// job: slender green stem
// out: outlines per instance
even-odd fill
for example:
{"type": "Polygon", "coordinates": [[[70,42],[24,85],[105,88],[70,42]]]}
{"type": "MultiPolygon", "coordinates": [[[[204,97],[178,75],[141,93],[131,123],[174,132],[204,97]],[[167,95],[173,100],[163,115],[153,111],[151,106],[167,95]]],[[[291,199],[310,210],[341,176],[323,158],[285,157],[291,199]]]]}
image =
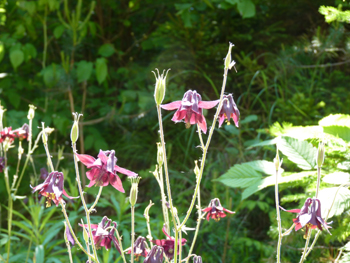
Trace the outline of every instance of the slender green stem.
{"type": "Polygon", "coordinates": [[[99,191],[96,197],[95,201],[91,207],[89,208],[88,212],[90,213],[92,212],[94,208],[97,204],[102,192],[103,188],[103,186],[100,186],[99,191]]]}
{"type": "Polygon", "coordinates": [[[44,70],[46,66],[47,44],[48,46],[47,33],[47,3],[45,6],[45,11],[43,21],[43,26],[44,40],[44,44],[43,57],[42,66],[44,70]]]}
{"type": "Polygon", "coordinates": [[[54,171],[54,167],[52,161],[49,151],[48,144],[46,143],[44,143],[44,147],[46,152],[47,157],[51,171],[52,172],[54,171]]]}
{"type": "Polygon", "coordinates": [[[295,223],[293,223],[293,224],[287,231],[282,234],[282,236],[286,236],[287,235],[292,231],[295,226],[295,223]]]}
{"type": "MultiPolygon", "coordinates": [[[[281,221],[279,204],[279,200],[278,183],[279,170],[276,166],[276,175],[275,192],[275,196],[276,210],[277,216],[278,232],[279,238],[278,236],[277,254],[277,263],[280,263],[281,244],[282,242],[282,232],[281,221]]],[[[275,158],[279,158],[277,153],[277,157],[275,158]]],[[[278,161],[279,163],[279,160],[278,161]]]]}
{"type": "Polygon", "coordinates": [[[131,263],[134,263],[134,248],[135,236],[134,223],[135,225],[134,219],[135,213],[134,215],[135,211],[135,207],[133,206],[131,206],[131,263]]]}
{"type": "Polygon", "coordinates": [[[316,191],[315,198],[318,198],[319,190],[320,183],[321,171],[321,167],[317,167],[317,182],[316,191]]]}
{"type": "Polygon", "coordinates": [[[67,225],[68,226],[71,233],[76,243],[83,252],[87,255],[93,258],[95,258],[90,254],[89,254],[81,244],[77,238],[73,230],[68,217],[65,207],[64,201],[62,199],[60,202],[62,209],[62,211],[64,215],[67,225]]]}
{"type": "Polygon", "coordinates": [[[86,202],[84,196],[83,190],[81,185],[79,169],[78,164],[78,159],[76,155],[77,150],[76,149],[76,143],[72,143],[73,152],[75,169],[76,174],[76,178],[80,195],[84,209],[86,213],[86,217],[89,231],[89,236],[91,240],[91,243],[93,251],[94,256],[96,263],[100,263],[99,262],[97,254],[96,249],[94,242],[92,238],[93,237],[92,232],[90,218],[90,213],[88,208],[87,207],[86,202]]]}
{"type": "Polygon", "coordinates": [[[157,180],[159,184],[161,192],[162,200],[162,210],[167,233],[170,233],[169,219],[168,210],[166,206],[166,196],[164,190],[163,172],[163,170],[161,166],[160,165],[158,172],[159,170],[159,180],[157,180]]]}
{"type": "Polygon", "coordinates": [[[29,257],[29,253],[31,248],[32,242],[32,238],[31,236],[30,242],[28,248],[27,254],[26,258],[25,263],[27,263],[29,257]]]}
{"type": "Polygon", "coordinates": [[[71,247],[70,246],[69,241],[67,241],[66,244],[68,252],[70,263],[73,263],[72,255],[71,251],[71,247]]]}
{"type": "Polygon", "coordinates": [[[121,255],[124,263],[126,263],[126,261],[124,253],[122,244],[120,236],[118,230],[116,229],[115,231],[117,235],[117,237],[119,244],[121,252],[121,255]]]}
{"type": "Polygon", "coordinates": [[[339,254],[338,255],[334,262],[334,263],[338,263],[343,251],[343,248],[339,250],[339,254]]]}
{"type": "Polygon", "coordinates": [[[13,178],[12,187],[11,185],[11,190],[13,190],[16,184],[17,178],[18,180],[19,168],[21,160],[22,153],[20,153],[21,150],[22,152],[22,142],[20,141],[19,140],[18,153],[19,151],[17,165],[16,169],[16,173],[13,178]]]}
{"type": "Polygon", "coordinates": [[[11,245],[12,217],[13,201],[10,186],[8,173],[7,162],[7,153],[8,152],[4,151],[4,171],[6,188],[8,193],[8,235],[7,254],[7,258],[6,262],[9,262],[10,251],[11,249],[11,245]]]}
{"type": "Polygon", "coordinates": [[[305,244],[304,251],[299,263],[305,262],[304,261],[307,255],[308,246],[310,239],[312,231],[312,229],[310,228],[307,236],[305,244]]]}
{"type": "Polygon", "coordinates": [[[176,231],[175,230],[175,235],[174,262],[176,263],[177,261],[177,228],[173,205],[172,200],[171,192],[169,175],[167,163],[166,149],[165,146],[164,134],[162,122],[162,118],[160,105],[157,105],[157,109],[158,115],[160,137],[163,150],[164,158],[164,167],[166,182],[168,197],[169,204],[171,212],[173,224],[176,231]]]}
{"type": "Polygon", "coordinates": [[[198,192],[198,198],[197,196],[198,202],[198,215],[197,224],[193,240],[187,257],[186,262],[187,263],[188,263],[190,258],[195,245],[199,230],[201,224],[202,216],[201,205],[200,192],[200,188],[198,192]]]}

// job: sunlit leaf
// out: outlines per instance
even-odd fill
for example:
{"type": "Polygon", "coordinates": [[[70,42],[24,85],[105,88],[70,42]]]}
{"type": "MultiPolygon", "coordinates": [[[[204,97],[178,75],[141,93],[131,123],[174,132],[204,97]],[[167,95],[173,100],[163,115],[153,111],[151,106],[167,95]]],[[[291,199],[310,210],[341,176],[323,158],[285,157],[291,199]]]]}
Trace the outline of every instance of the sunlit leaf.
{"type": "Polygon", "coordinates": [[[323,217],[326,217],[329,211],[329,218],[336,216],[341,214],[350,207],[350,190],[345,187],[341,187],[338,192],[338,187],[331,187],[333,188],[328,188],[320,190],[319,194],[319,198],[322,204],[321,211],[323,217]],[[334,199],[334,204],[332,208],[331,208],[333,201],[334,199]]]}

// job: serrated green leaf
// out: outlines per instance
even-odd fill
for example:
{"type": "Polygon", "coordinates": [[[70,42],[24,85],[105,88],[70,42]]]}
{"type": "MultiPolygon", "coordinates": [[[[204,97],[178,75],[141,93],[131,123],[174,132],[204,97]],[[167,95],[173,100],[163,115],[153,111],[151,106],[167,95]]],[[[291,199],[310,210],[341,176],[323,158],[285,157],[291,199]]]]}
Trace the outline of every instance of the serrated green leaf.
{"type": "Polygon", "coordinates": [[[87,81],[90,77],[92,73],[93,68],[93,64],[94,63],[85,61],[81,61],[77,63],[77,71],[76,71],[78,83],[80,83],[84,81],[87,81]]]}
{"type": "Polygon", "coordinates": [[[333,173],[329,174],[325,175],[322,180],[327,183],[332,184],[334,184],[339,185],[345,183],[350,182],[350,174],[345,172],[341,172],[340,171],[336,172],[333,173]]]}
{"type": "Polygon", "coordinates": [[[312,138],[323,138],[323,127],[319,126],[309,126],[303,127],[305,126],[295,126],[291,127],[288,127],[283,129],[284,136],[290,137],[301,140],[304,140],[312,138]]]}
{"type": "Polygon", "coordinates": [[[281,138],[279,137],[269,140],[264,141],[257,143],[254,144],[249,146],[249,147],[246,148],[249,149],[250,149],[254,147],[266,146],[271,145],[275,145],[278,141],[281,138]]]}
{"type": "Polygon", "coordinates": [[[104,57],[108,57],[114,54],[115,52],[115,50],[112,44],[111,44],[108,43],[103,45],[99,48],[98,53],[98,54],[104,57]]]}
{"type": "Polygon", "coordinates": [[[306,170],[310,170],[314,168],[316,164],[316,157],[317,149],[310,144],[306,141],[302,141],[294,138],[288,137],[282,137],[278,143],[278,147],[281,152],[291,161],[295,163],[299,168],[306,170]]]}
{"type": "Polygon", "coordinates": [[[230,168],[227,172],[217,179],[214,181],[218,181],[228,186],[235,188],[237,187],[244,188],[248,187],[252,185],[256,184],[261,181],[261,174],[259,173],[255,170],[248,164],[244,163],[245,164],[237,164],[230,168]]]}
{"type": "Polygon", "coordinates": [[[100,84],[106,79],[108,72],[108,68],[106,62],[107,61],[103,58],[98,58],[96,61],[96,76],[99,84],[100,84]]]}
{"type": "Polygon", "coordinates": [[[333,125],[335,126],[327,126],[323,127],[325,133],[330,134],[347,142],[350,142],[350,128],[346,126],[339,126],[333,125]]]}
{"type": "MultiPolygon", "coordinates": [[[[265,160],[257,160],[255,161],[254,161],[243,163],[250,166],[255,170],[269,175],[275,175],[276,171],[275,165],[273,162],[269,162],[265,160]]],[[[280,172],[282,173],[285,170],[281,168],[280,172]]]]}
{"type": "Polygon", "coordinates": [[[319,194],[319,198],[322,204],[321,209],[322,217],[326,217],[329,211],[329,215],[328,218],[342,214],[342,213],[350,207],[350,201],[349,203],[350,195],[350,190],[345,187],[341,187],[338,192],[338,187],[330,187],[332,188],[328,188],[320,190],[319,194]],[[332,205],[334,199],[334,203],[332,208],[330,211],[330,209],[332,205]]]}
{"type": "Polygon", "coordinates": [[[23,63],[24,59],[24,55],[23,51],[16,49],[18,50],[14,50],[10,51],[10,61],[12,65],[15,70],[23,63]]]}
{"type": "Polygon", "coordinates": [[[338,114],[332,115],[332,114],[320,120],[319,123],[320,126],[335,126],[333,125],[341,126],[345,126],[350,128],[350,115],[346,114],[338,114]]]}

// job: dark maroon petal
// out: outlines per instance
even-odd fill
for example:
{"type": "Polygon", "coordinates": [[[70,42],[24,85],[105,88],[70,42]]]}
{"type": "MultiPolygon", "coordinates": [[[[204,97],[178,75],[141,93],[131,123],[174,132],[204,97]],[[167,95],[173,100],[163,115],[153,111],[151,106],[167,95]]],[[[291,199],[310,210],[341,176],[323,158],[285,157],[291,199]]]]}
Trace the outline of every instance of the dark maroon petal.
{"type": "Polygon", "coordinates": [[[216,100],[214,101],[200,101],[198,104],[200,108],[209,109],[213,108],[214,107],[218,104],[220,100],[216,100]]]}
{"type": "Polygon", "coordinates": [[[211,216],[211,213],[208,213],[206,217],[207,221],[209,221],[211,216]]]}
{"type": "Polygon", "coordinates": [[[207,208],[201,210],[204,212],[210,212],[212,208],[211,207],[207,207],[207,208]]]}
{"type": "Polygon", "coordinates": [[[115,165],[114,168],[114,170],[118,172],[126,175],[132,177],[136,177],[138,174],[129,170],[126,169],[118,166],[119,165],[115,165]]]}
{"type": "Polygon", "coordinates": [[[181,101],[175,101],[167,104],[161,105],[161,109],[162,108],[166,110],[173,110],[178,109],[181,105],[181,101]]]}
{"type": "Polygon", "coordinates": [[[112,238],[113,244],[114,242],[115,247],[120,254],[121,254],[121,251],[119,243],[116,237],[113,235],[112,238]]]}
{"type": "Polygon", "coordinates": [[[124,191],[121,180],[117,175],[111,174],[109,178],[109,181],[112,186],[117,190],[123,193],[125,193],[125,189],[124,191]]]}

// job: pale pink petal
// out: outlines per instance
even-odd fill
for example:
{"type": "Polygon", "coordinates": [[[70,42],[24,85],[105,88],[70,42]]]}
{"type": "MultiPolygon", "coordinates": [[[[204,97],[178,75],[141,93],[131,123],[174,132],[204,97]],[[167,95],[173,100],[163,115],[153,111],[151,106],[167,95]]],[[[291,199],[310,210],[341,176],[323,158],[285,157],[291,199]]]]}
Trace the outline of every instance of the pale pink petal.
{"type": "Polygon", "coordinates": [[[89,155],[83,154],[76,154],[76,155],[81,162],[86,166],[88,167],[86,168],[90,168],[93,164],[95,162],[95,158],[89,155]]]}
{"type": "Polygon", "coordinates": [[[115,165],[114,168],[114,170],[118,172],[126,175],[132,177],[136,177],[138,174],[129,170],[126,169],[118,166],[119,165],[115,165]]]}
{"type": "Polygon", "coordinates": [[[77,197],[72,197],[68,195],[64,189],[63,190],[63,196],[64,194],[67,198],[72,199],[79,198],[79,196],[77,197]]]}
{"type": "Polygon", "coordinates": [[[214,101],[200,101],[198,105],[200,107],[198,108],[210,109],[214,107],[218,104],[220,100],[216,100],[214,101]]]}
{"type": "Polygon", "coordinates": [[[202,117],[202,120],[198,122],[199,127],[200,127],[204,134],[206,134],[207,128],[206,121],[204,117],[202,117]]]}
{"type": "Polygon", "coordinates": [[[101,150],[100,151],[98,155],[98,158],[103,162],[101,163],[106,164],[108,160],[108,158],[105,153],[101,150]]]}
{"type": "Polygon", "coordinates": [[[109,179],[110,184],[116,189],[121,192],[124,193],[125,193],[125,189],[124,191],[121,180],[117,175],[111,175],[109,179]]]}
{"type": "Polygon", "coordinates": [[[223,208],[224,211],[228,213],[233,214],[236,212],[232,211],[231,211],[227,209],[223,208]]]}
{"type": "Polygon", "coordinates": [[[225,119],[225,118],[224,114],[222,114],[219,119],[219,129],[221,127],[225,119]]]}
{"type": "Polygon", "coordinates": [[[95,180],[91,180],[88,186],[86,187],[90,187],[89,188],[93,186],[94,184],[95,186],[96,181],[95,180]]]}
{"type": "Polygon", "coordinates": [[[173,110],[178,109],[181,105],[181,101],[175,101],[167,104],[161,105],[161,109],[162,108],[166,110],[173,110]]]}

